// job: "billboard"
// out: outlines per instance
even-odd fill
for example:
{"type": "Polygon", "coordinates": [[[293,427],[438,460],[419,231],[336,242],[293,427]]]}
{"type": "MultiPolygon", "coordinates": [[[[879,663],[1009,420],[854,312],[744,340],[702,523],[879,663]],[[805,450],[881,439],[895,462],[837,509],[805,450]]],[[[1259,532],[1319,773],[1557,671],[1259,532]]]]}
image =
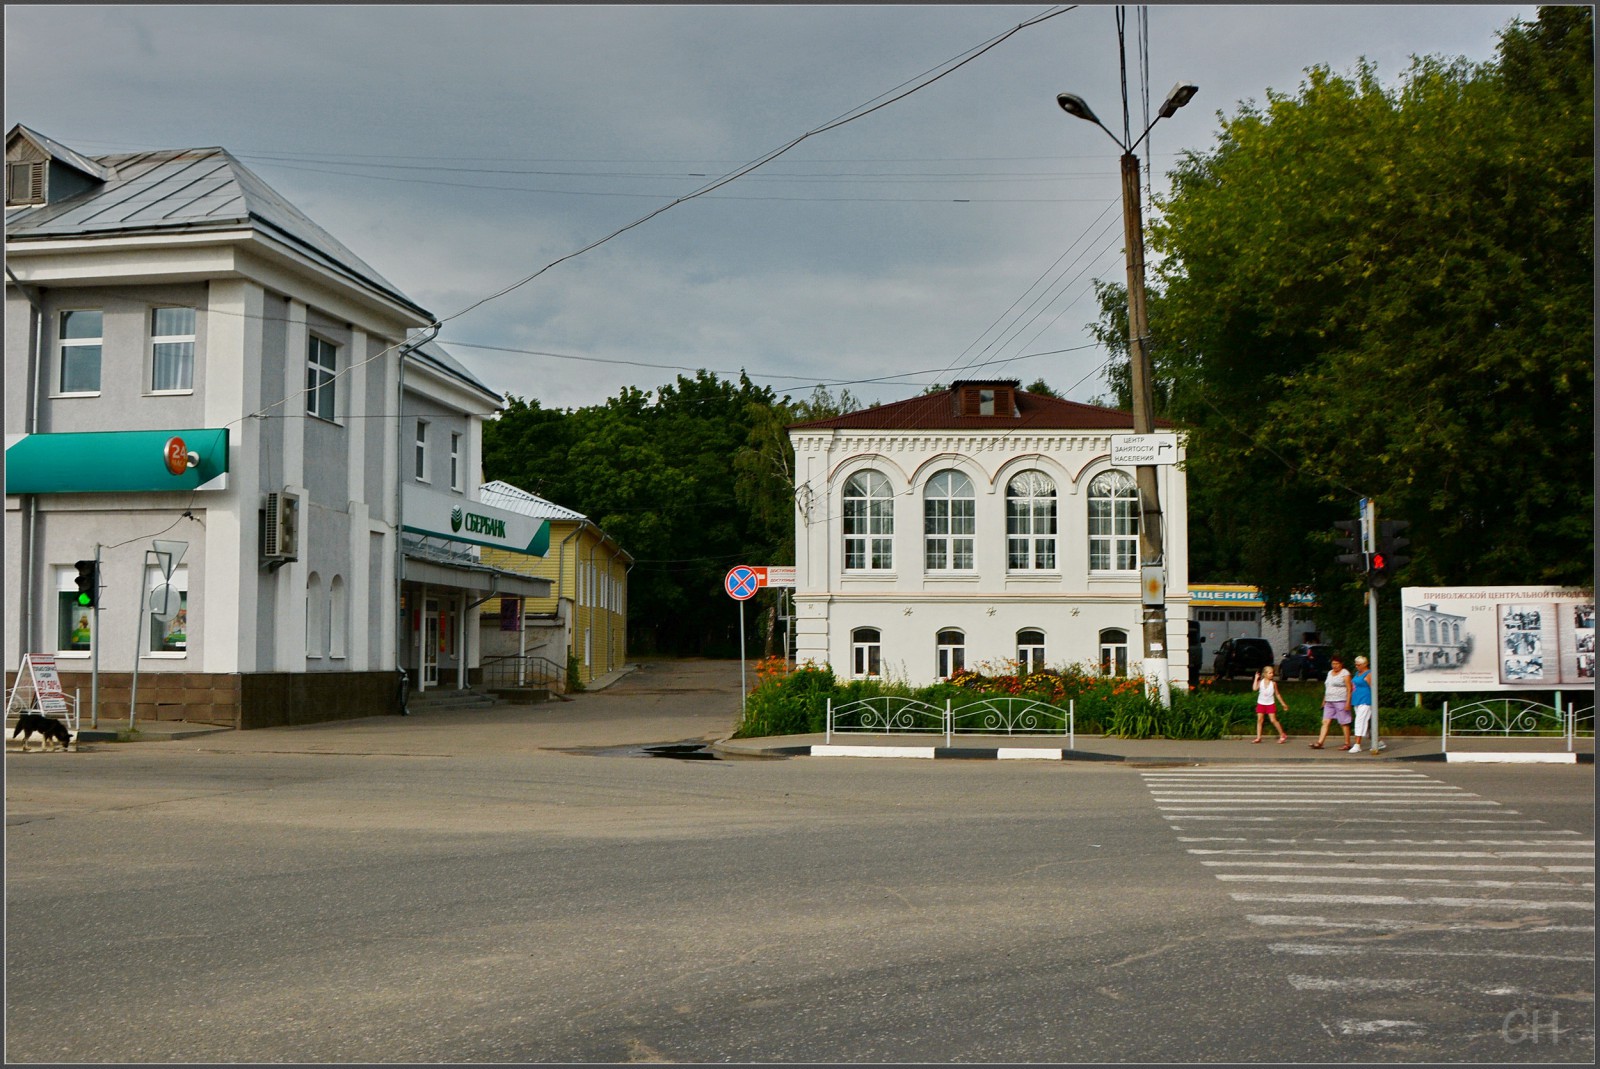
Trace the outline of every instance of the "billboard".
{"type": "Polygon", "coordinates": [[[1402,588],[1402,635],[1406,691],[1505,691],[1595,686],[1595,599],[1593,591],[1567,587],[1421,587],[1402,588]]]}

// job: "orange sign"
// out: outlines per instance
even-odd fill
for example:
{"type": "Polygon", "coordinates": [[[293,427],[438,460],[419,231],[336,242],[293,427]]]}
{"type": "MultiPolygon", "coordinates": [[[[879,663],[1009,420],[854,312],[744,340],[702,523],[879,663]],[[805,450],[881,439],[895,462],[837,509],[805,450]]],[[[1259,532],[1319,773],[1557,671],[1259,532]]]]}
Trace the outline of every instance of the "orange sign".
{"type": "Polygon", "coordinates": [[[189,451],[185,442],[181,437],[174,436],[165,443],[164,452],[165,466],[170,473],[176,476],[183,475],[189,466],[189,451]]]}

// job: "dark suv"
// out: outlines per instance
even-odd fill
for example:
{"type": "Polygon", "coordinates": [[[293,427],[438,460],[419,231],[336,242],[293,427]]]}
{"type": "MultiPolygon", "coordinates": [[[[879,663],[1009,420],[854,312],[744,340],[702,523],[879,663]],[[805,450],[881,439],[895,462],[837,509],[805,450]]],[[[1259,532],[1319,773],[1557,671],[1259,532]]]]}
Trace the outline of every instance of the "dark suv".
{"type": "Polygon", "coordinates": [[[1239,674],[1248,674],[1275,663],[1270,644],[1263,638],[1235,638],[1224,640],[1218,648],[1213,663],[1213,672],[1216,677],[1230,679],[1239,674]]]}
{"type": "Polygon", "coordinates": [[[1286,681],[1292,679],[1309,680],[1324,678],[1331,669],[1332,646],[1324,644],[1299,644],[1285,655],[1279,667],[1279,677],[1286,681]]]}

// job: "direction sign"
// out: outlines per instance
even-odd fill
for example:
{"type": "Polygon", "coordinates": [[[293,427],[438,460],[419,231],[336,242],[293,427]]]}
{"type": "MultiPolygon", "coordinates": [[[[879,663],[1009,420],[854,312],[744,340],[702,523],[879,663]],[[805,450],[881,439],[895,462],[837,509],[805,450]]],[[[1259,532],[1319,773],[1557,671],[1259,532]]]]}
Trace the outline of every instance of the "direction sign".
{"type": "Polygon", "coordinates": [[[796,587],[796,566],[767,566],[763,569],[765,576],[763,585],[767,587],[796,587]]]}
{"type": "Polygon", "coordinates": [[[1177,434],[1173,432],[1159,432],[1147,434],[1133,434],[1111,435],[1111,463],[1118,465],[1138,466],[1145,465],[1171,465],[1176,463],[1178,450],[1177,434]]]}
{"type": "Polygon", "coordinates": [[[756,569],[746,565],[740,565],[730,569],[725,578],[725,588],[727,593],[736,600],[743,601],[753,597],[764,583],[764,577],[756,569]]]}

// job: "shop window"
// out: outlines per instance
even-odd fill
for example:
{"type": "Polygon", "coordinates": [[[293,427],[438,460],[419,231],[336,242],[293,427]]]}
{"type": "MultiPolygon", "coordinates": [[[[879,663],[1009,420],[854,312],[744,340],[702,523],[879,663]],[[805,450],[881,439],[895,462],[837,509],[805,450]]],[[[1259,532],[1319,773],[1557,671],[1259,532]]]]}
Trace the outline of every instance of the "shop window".
{"type": "Polygon", "coordinates": [[[144,648],[145,654],[186,655],[190,636],[188,581],[188,565],[178,565],[168,580],[159,567],[147,567],[145,574],[145,602],[140,614],[148,620],[148,632],[144,648]],[[167,612],[164,617],[145,611],[153,604],[151,597],[163,587],[167,587],[167,612]]]}
{"type": "Polygon", "coordinates": [[[92,649],[93,610],[78,605],[77,570],[72,566],[55,568],[55,579],[57,610],[57,648],[60,653],[71,655],[82,654],[87,655],[92,649]]]}

